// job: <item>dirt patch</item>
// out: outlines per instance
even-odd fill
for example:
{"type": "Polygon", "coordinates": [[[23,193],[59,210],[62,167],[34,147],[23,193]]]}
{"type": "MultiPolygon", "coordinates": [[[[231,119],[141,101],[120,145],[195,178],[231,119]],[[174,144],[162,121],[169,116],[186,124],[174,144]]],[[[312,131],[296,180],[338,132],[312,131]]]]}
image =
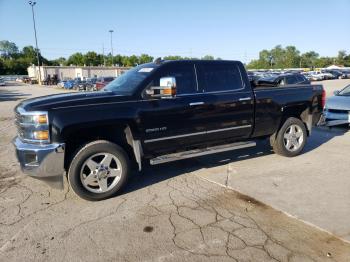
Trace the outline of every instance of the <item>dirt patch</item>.
{"type": "Polygon", "coordinates": [[[267,208],[269,207],[265,204],[249,196],[236,192],[237,196],[237,198],[246,202],[250,204],[252,204],[263,208],[267,208]]]}

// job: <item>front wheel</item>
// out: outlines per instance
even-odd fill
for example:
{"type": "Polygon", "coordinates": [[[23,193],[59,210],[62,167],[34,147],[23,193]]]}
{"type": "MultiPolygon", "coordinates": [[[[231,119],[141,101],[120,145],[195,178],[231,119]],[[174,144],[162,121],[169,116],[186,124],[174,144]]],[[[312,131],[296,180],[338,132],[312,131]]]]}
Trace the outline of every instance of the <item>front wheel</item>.
{"type": "Polygon", "coordinates": [[[287,119],[278,132],[270,137],[270,143],[273,148],[274,152],[280,155],[288,157],[293,157],[299,155],[303,149],[306,143],[307,136],[307,132],[304,123],[299,119],[292,117],[287,119]]]}
{"type": "Polygon", "coordinates": [[[74,192],[81,198],[92,201],[96,201],[109,198],[117,194],[126,183],[129,173],[130,166],[128,156],[122,148],[115,144],[108,141],[100,140],[85,144],[77,153],[72,160],[68,173],[68,180],[74,192]]]}

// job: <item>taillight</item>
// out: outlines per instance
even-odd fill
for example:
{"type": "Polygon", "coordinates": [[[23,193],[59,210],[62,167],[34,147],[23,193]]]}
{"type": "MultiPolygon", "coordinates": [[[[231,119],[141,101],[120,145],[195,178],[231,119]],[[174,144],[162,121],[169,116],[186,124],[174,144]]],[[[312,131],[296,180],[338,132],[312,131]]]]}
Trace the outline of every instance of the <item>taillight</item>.
{"type": "Polygon", "coordinates": [[[322,93],[322,108],[324,108],[326,103],[326,92],[323,88],[322,93]]]}

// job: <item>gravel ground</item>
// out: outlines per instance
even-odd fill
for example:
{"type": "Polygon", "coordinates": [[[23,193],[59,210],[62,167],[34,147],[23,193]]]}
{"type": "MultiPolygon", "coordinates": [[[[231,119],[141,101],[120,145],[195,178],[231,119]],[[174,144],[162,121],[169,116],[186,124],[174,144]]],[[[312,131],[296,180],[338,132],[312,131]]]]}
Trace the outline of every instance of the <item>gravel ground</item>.
{"type": "MultiPolygon", "coordinates": [[[[11,140],[15,135],[13,108],[23,98],[61,92],[57,89],[20,85],[0,87],[0,261],[349,261],[350,253],[350,245],[334,236],[288,216],[250,197],[207,181],[201,178],[201,161],[188,160],[157,166],[146,170],[141,174],[134,174],[127,188],[120,196],[101,202],[87,202],[75,197],[66,184],[64,192],[51,189],[42,182],[25,176],[20,172],[15,158],[11,140]]],[[[210,171],[210,167],[205,165],[206,173],[210,171]]]]}

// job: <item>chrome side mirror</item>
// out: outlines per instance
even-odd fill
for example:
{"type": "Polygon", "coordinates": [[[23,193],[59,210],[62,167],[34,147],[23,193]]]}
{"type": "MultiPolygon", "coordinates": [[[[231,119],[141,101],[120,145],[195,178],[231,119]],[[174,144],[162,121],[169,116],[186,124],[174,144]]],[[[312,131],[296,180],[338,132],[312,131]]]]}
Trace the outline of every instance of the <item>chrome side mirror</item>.
{"type": "Polygon", "coordinates": [[[172,98],[176,96],[176,81],[175,77],[163,77],[161,78],[160,79],[160,86],[158,87],[159,86],[150,87],[150,88],[146,90],[146,94],[152,97],[165,98],[172,98]]]}

